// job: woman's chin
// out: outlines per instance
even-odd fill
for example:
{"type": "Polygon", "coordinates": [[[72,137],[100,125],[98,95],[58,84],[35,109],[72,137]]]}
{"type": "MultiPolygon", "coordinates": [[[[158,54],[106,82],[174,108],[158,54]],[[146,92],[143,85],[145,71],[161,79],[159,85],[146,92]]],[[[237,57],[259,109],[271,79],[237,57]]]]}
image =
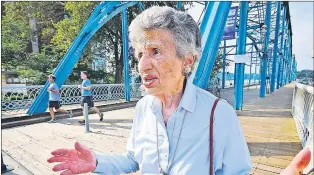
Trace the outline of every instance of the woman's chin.
{"type": "Polygon", "coordinates": [[[158,96],[156,95],[162,94],[161,90],[156,88],[145,88],[145,92],[149,95],[158,96]]]}

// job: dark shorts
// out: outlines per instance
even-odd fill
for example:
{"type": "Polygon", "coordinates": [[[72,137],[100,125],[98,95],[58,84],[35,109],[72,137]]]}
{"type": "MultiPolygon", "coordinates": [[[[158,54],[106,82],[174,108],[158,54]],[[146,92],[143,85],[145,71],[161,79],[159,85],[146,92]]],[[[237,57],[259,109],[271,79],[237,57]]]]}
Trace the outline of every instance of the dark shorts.
{"type": "Polygon", "coordinates": [[[49,108],[53,108],[58,109],[61,107],[60,101],[49,101],[49,108]]]}
{"type": "Polygon", "coordinates": [[[81,106],[84,107],[84,103],[87,103],[89,108],[94,107],[93,97],[91,96],[82,96],[81,99],[81,106]]]}

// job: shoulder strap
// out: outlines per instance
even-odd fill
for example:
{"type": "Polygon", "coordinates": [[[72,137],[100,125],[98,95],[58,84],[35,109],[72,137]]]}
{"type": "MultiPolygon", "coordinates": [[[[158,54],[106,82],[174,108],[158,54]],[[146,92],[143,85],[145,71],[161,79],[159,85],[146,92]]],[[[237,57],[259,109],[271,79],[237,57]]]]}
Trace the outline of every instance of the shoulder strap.
{"type": "Polygon", "coordinates": [[[216,106],[220,99],[221,98],[217,98],[214,103],[212,107],[212,108],[210,116],[210,141],[209,140],[210,146],[210,170],[209,174],[212,175],[213,175],[213,126],[214,114],[216,106]]]}

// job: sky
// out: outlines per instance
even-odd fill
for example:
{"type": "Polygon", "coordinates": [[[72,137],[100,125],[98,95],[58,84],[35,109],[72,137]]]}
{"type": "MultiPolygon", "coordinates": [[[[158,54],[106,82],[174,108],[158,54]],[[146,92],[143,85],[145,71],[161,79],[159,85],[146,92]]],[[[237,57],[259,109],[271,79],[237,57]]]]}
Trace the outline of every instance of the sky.
{"type": "Polygon", "coordinates": [[[314,57],[313,45],[314,39],[314,18],[313,20],[314,13],[313,8],[314,10],[314,2],[289,2],[290,11],[292,28],[293,36],[292,35],[293,43],[293,52],[295,55],[297,62],[297,67],[298,71],[305,69],[308,69],[313,70],[314,63],[314,59],[311,57],[314,57]]]}
{"type": "MultiPolygon", "coordinates": [[[[313,20],[314,13],[313,8],[314,10],[314,2],[289,2],[290,11],[292,27],[293,36],[293,55],[294,53],[296,58],[297,64],[297,70],[300,71],[306,69],[313,70],[314,62],[313,56],[314,56],[313,46],[314,42],[314,18],[313,20]]],[[[191,8],[188,12],[197,22],[204,7],[202,4],[194,3],[195,7],[191,8]]],[[[227,71],[234,72],[234,65],[231,65],[227,71]]],[[[245,72],[249,72],[249,66],[246,66],[245,72]]],[[[254,72],[254,70],[251,71],[254,72]]]]}

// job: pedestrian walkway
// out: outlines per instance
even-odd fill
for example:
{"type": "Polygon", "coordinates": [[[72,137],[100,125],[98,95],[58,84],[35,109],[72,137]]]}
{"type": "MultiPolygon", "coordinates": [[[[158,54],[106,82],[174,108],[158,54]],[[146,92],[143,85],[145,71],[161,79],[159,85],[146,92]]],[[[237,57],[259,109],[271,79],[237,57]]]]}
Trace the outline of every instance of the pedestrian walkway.
{"type": "MultiPolygon", "coordinates": [[[[2,150],[34,174],[38,175],[47,174],[59,174],[51,171],[53,164],[48,164],[46,160],[50,157],[50,152],[55,149],[60,147],[69,148],[73,148],[75,140],[93,149],[97,152],[106,154],[121,153],[125,151],[126,142],[131,128],[132,120],[134,113],[134,108],[127,108],[104,113],[104,121],[100,122],[97,114],[90,114],[90,125],[91,133],[85,133],[85,128],[77,123],[80,117],[69,118],[60,120],[56,123],[50,124],[46,123],[42,123],[2,130],[2,150]]],[[[263,98],[259,98],[258,94],[259,89],[252,88],[244,93],[244,104],[243,111],[237,111],[250,150],[253,166],[252,174],[261,175],[270,175],[280,173],[289,163],[292,159],[302,148],[296,130],[293,119],[290,113],[292,99],[293,85],[290,84],[263,98]]],[[[233,90],[222,91],[222,97],[226,97],[227,101],[232,104],[233,96],[233,90]]]]}
{"type": "MultiPolygon", "coordinates": [[[[293,89],[294,84],[290,84],[263,98],[257,98],[254,100],[248,100],[248,104],[246,102],[242,111],[237,111],[238,116],[239,116],[250,151],[253,164],[253,174],[267,175],[278,174],[288,165],[293,158],[302,148],[297,132],[294,121],[291,115],[291,109],[293,89]]],[[[254,90],[250,93],[245,93],[251,96],[254,90]]],[[[259,90],[255,90],[258,94],[259,90]]],[[[245,94],[244,99],[247,98],[245,94]]]]}

